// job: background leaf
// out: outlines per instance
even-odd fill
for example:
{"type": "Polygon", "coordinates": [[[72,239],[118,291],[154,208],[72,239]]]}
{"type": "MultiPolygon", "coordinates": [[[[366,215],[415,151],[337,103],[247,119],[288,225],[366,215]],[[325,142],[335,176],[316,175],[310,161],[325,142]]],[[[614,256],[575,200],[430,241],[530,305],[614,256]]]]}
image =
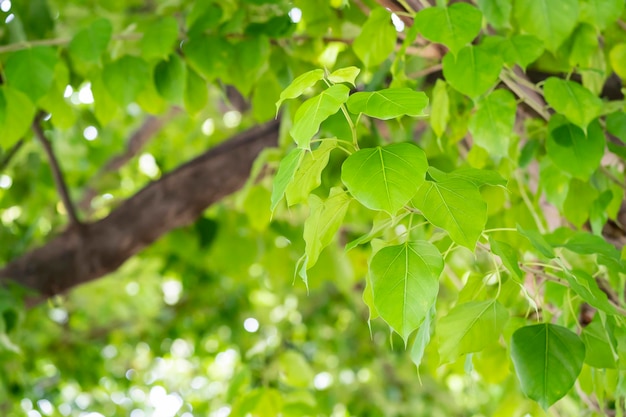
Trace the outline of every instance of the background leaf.
{"type": "Polygon", "coordinates": [[[54,69],[58,59],[56,50],[54,48],[45,46],[37,46],[31,48],[25,49],[12,53],[7,60],[4,69],[4,74],[8,85],[25,93],[34,104],[49,90],[52,85],[54,77],[54,69]]]}
{"type": "Polygon", "coordinates": [[[473,40],[478,34],[481,28],[482,14],[477,8],[465,3],[456,3],[446,7],[431,7],[421,10],[417,15],[415,19],[415,23],[424,37],[431,41],[444,44],[455,54],[462,48],[473,40]]]}
{"type": "Polygon", "coordinates": [[[472,98],[476,98],[485,92],[494,85],[500,73],[502,62],[500,57],[488,51],[481,47],[471,46],[467,46],[460,50],[456,57],[451,54],[446,54],[443,60],[443,74],[448,83],[458,91],[472,98]]]}
{"type": "Polygon", "coordinates": [[[355,114],[362,113],[368,116],[384,120],[390,119],[406,115],[415,117],[422,115],[424,110],[428,104],[428,99],[425,93],[412,90],[408,88],[391,88],[372,92],[358,92],[351,95],[347,102],[348,109],[355,114]]]}
{"type": "Polygon", "coordinates": [[[574,29],[578,16],[578,0],[565,0],[556,2],[549,0],[515,0],[514,5],[514,15],[516,20],[524,31],[537,37],[544,42],[548,50],[555,52],[558,48],[567,38],[574,29]]]}
{"type": "Polygon", "coordinates": [[[554,77],[550,77],[545,81],[544,88],[544,95],[546,100],[557,112],[562,114],[568,118],[571,122],[585,129],[590,122],[601,114],[602,108],[602,102],[600,98],[596,96],[587,89],[576,82],[564,80],[554,77]]]}
{"type": "Polygon", "coordinates": [[[381,64],[394,50],[397,33],[391,22],[389,11],[381,8],[372,10],[367,20],[363,25],[360,33],[354,41],[352,45],[354,52],[367,68],[381,64]]]}
{"type": "Polygon", "coordinates": [[[497,89],[477,103],[477,109],[470,119],[469,128],[475,143],[488,151],[490,155],[502,157],[508,155],[510,136],[513,131],[517,106],[515,98],[508,90],[497,89]]]}
{"type": "Polygon", "coordinates": [[[69,45],[69,52],[75,58],[88,62],[98,61],[103,53],[106,49],[111,38],[112,32],[112,26],[110,21],[105,18],[100,18],[91,23],[88,27],[78,32],[72,39],[69,45]]]}

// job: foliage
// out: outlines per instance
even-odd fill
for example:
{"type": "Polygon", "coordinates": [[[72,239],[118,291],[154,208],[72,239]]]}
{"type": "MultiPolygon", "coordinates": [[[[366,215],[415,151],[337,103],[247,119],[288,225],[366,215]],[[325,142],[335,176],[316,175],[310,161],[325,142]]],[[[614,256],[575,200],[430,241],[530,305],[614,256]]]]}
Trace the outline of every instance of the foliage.
{"type": "Polygon", "coordinates": [[[374,1],[234,0],[222,1],[2,1],[0,35],[0,168],[0,257],[5,263],[63,231],[69,209],[59,200],[45,154],[30,132],[33,123],[42,125],[52,143],[75,201],[85,201],[85,190],[96,189],[97,197],[79,205],[83,218],[100,219],[148,182],[246,127],[281,117],[280,148],[261,153],[250,180],[240,192],[208,209],[193,226],[175,230],[112,275],[25,311],[23,289],[9,285],[0,292],[0,415],[138,415],[158,409],[154,415],[269,416],[538,415],[623,415],[626,404],[626,275],[623,218],[626,111],[622,78],[626,77],[625,9],[623,0],[480,0],[476,2],[400,1],[395,15],[374,1]],[[173,107],[184,109],[128,165],[103,175],[100,168],[127,146],[126,142],[145,115],[163,115],[173,107]],[[250,102],[250,109],[237,105],[239,94],[250,102]]]}

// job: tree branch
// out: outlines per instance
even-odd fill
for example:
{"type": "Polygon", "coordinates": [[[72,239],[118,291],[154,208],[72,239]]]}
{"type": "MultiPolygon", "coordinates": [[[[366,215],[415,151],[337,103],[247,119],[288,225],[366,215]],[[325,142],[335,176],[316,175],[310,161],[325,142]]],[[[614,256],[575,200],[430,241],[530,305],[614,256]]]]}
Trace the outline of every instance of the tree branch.
{"type": "Polygon", "coordinates": [[[23,145],[24,143],[24,139],[21,139],[13,145],[6,153],[4,157],[0,162],[0,172],[4,171],[7,167],[12,159],[23,145]]]}
{"type": "Polygon", "coordinates": [[[42,145],[49,160],[56,187],[70,219],[70,224],[79,228],[81,224],[74,206],[70,198],[67,186],[64,179],[60,166],[52,148],[50,141],[45,136],[40,124],[42,118],[40,114],[34,121],[32,127],[36,137],[42,145]]]}
{"type": "Polygon", "coordinates": [[[279,121],[272,121],[264,125],[257,126],[239,134],[231,139],[183,165],[147,186],[99,221],[83,224],[82,232],[72,227],[41,247],[31,251],[12,261],[0,270],[0,283],[11,280],[36,291],[47,297],[62,293],[77,285],[96,279],[116,270],[128,259],[171,230],[192,223],[207,207],[239,189],[247,180],[252,164],[261,150],[277,144],[279,121]]]}

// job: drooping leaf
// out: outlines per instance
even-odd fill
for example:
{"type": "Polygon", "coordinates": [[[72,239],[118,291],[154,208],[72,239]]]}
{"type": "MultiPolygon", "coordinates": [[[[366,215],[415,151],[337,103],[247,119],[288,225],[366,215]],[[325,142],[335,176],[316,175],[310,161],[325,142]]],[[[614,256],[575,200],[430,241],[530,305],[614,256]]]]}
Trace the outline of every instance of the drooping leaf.
{"type": "Polygon", "coordinates": [[[456,56],[447,53],[443,60],[443,74],[448,83],[458,91],[472,98],[475,98],[486,92],[489,88],[493,86],[497,80],[502,66],[502,58],[494,54],[482,47],[470,45],[465,47],[459,51],[456,56]]]}
{"type": "Polygon", "coordinates": [[[513,131],[517,106],[515,98],[508,90],[498,89],[479,101],[477,105],[477,110],[472,116],[469,123],[469,129],[476,144],[484,148],[491,155],[503,157],[508,155],[510,138],[513,131]]]}
{"type": "Polygon", "coordinates": [[[428,166],[425,154],[421,149],[411,143],[399,143],[381,147],[362,149],[348,157],[342,166],[341,179],[352,195],[363,205],[374,210],[383,210],[393,215],[413,197],[424,180],[424,176],[428,166]]]}
{"type": "Polygon", "coordinates": [[[576,269],[570,272],[565,270],[565,277],[569,284],[571,289],[577,293],[583,300],[593,307],[603,311],[608,314],[616,314],[616,309],[608,300],[607,294],[600,289],[595,279],[589,274],[582,270],[576,269]]]}
{"type": "Polygon", "coordinates": [[[368,273],[366,276],[366,285],[363,294],[362,298],[364,302],[368,308],[369,312],[368,320],[371,321],[379,317],[380,316],[374,304],[373,294],[372,287],[371,278],[368,273]]]}
{"type": "Polygon", "coordinates": [[[324,139],[319,147],[312,151],[306,151],[292,180],[288,185],[285,191],[285,194],[288,206],[299,203],[306,202],[311,191],[321,185],[321,176],[322,172],[328,163],[330,152],[337,147],[337,139],[324,139]]]}
{"type": "Polygon", "coordinates": [[[603,30],[618,19],[624,10],[624,2],[621,0],[580,0],[580,20],[595,25],[598,29],[603,30]]]}
{"type": "Polygon", "coordinates": [[[555,324],[544,323],[520,328],[513,335],[511,342],[511,355],[522,389],[527,396],[536,401],[545,409],[546,409],[564,396],[574,384],[581,370],[585,355],[585,346],[578,336],[566,328],[555,324]]]}
{"type": "Polygon", "coordinates": [[[352,66],[344,68],[341,68],[334,71],[328,75],[328,80],[333,83],[348,83],[355,87],[355,82],[356,78],[360,72],[359,68],[352,66]]]}
{"type": "Polygon", "coordinates": [[[428,104],[428,99],[425,93],[415,91],[409,88],[391,88],[382,90],[370,92],[358,92],[350,96],[347,102],[348,109],[355,114],[362,113],[368,116],[386,120],[406,115],[415,117],[421,115],[428,104]]]}
{"type": "Polygon", "coordinates": [[[523,229],[520,225],[517,225],[518,232],[529,240],[532,246],[540,252],[540,253],[548,258],[555,258],[556,256],[552,247],[546,240],[542,234],[537,231],[533,230],[527,230],[523,229]]]}
{"type": "Polygon", "coordinates": [[[522,282],[523,278],[523,273],[519,266],[519,263],[517,251],[511,246],[504,242],[495,240],[490,235],[489,239],[489,243],[492,253],[500,257],[504,265],[511,274],[518,282],[522,282]]]}
{"type": "Polygon", "coordinates": [[[374,304],[379,314],[406,342],[411,333],[421,325],[435,301],[439,287],[439,277],[443,269],[443,259],[437,248],[427,241],[414,241],[399,245],[385,247],[376,253],[371,262],[370,269],[374,304]]]}
{"type": "Polygon", "coordinates": [[[276,103],[277,113],[284,100],[296,98],[303,94],[308,89],[315,85],[320,80],[324,78],[324,72],[320,69],[315,69],[302,74],[292,81],[290,85],[281,92],[279,100],[276,103]]]}
{"type": "Polygon", "coordinates": [[[301,149],[310,149],[310,141],[318,131],[321,123],[333,114],[337,112],[344,103],[348,100],[349,88],[342,84],[336,84],[304,102],[298,109],[295,115],[293,125],[290,131],[291,136],[301,149]]]}
{"type": "Polygon", "coordinates": [[[616,360],[612,343],[607,333],[607,330],[600,319],[600,315],[596,313],[591,323],[584,327],[581,334],[581,338],[586,348],[585,362],[591,366],[597,368],[607,368],[614,369],[616,366],[616,360]]]}
{"type": "Polygon", "coordinates": [[[369,17],[362,27],[361,32],[354,41],[352,47],[358,58],[368,67],[379,65],[393,52],[395,45],[397,33],[394,27],[391,23],[391,17],[388,11],[382,8],[376,8],[371,12],[369,17]]]}
{"type": "Polygon", "coordinates": [[[576,24],[579,12],[578,7],[578,0],[564,0],[560,1],[542,0],[515,0],[513,9],[515,18],[518,23],[524,31],[537,37],[544,42],[548,50],[555,52],[558,48],[567,38],[573,30],[576,24]]]}
{"type": "Polygon", "coordinates": [[[431,7],[423,9],[416,15],[415,24],[419,26],[420,31],[425,38],[434,42],[441,43],[446,46],[455,54],[462,48],[473,40],[478,34],[481,28],[482,14],[477,8],[465,3],[455,3],[448,7],[431,7]]]}
{"type": "Polygon", "coordinates": [[[187,80],[187,69],[182,59],[177,54],[173,54],[166,60],[160,61],[156,66],[154,70],[154,81],[156,89],[161,96],[173,104],[180,104],[184,96],[187,80]]]}
{"type": "Polygon", "coordinates": [[[312,383],[315,375],[311,367],[304,356],[293,350],[288,350],[281,354],[278,360],[279,361],[281,381],[292,387],[306,388],[312,383]]]}
{"type": "Polygon", "coordinates": [[[69,45],[69,52],[73,57],[87,62],[98,61],[103,53],[106,49],[111,38],[112,32],[112,26],[110,21],[105,18],[101,18],[94,21],[87,27],[76,33],[69,45]]]}
{"type": "Polygon", "coordinates": [[[441,137],[445,132],[450,116],[450,102],[447,90],[447,85],[445,81],[441,79],[438,79],[435,84],[432,93],[431,113],[430,118],[430,124],[437,137],[441,137]]]}
{"type": "Polygon", "coordinates": [[[506,187],[508,181],[502,177],[498,172],[492,170],[472,168],[461,168],[448,173],[450,177],[463,179],[472,183],[477,187],[481,187],[485,185],[492,186],[506,187]]]}
{"type": "Polygon", "coordinates": [[[171,54],[174,46],[178,40],[179,30],[177,20],[171,16],[161,17],[150,23],[145,31],[141,41],[141,46],[143,55],[148,58],[164,58],[171,54]]]}
{"type": "Polygon", "coordinates": [[[425,350],[431,338],[432,325],[435,319],[435,306],[434,303],[429,312],[420,326],[418,330],[412,345],[410,355],[412,361],[416,366],[419,369],[425,353],[425,350]]]}
{"type": "Polygon", "coordinates": [[[441,172],[431,167],[428,171],[428,180],[422,185],[413,199],[413,203],[431,223],[446,230],[454,242],[473,251],[477,241],[484,228],[487,218],[487,206],[483,199],[477,186],[470,181],[441,172]]]}
{"type": "Polygon", "coordinates": [[[135,100],[150,79],[149,67],[145,61],[135,56],[126,55],[104,67],[103,74],[103,81],[110,94],[118,104],[124,106],[135,100]]]}
{"type": "Polygon", "coordinates": [[[437,322],[437,333],[439,340],[439,352],[442,363],[453,361],[460,355],[473,352],[479,352],[489,345],[495,343],[508,319],[508,312],[499,302],[492,300],[486,301],[472,301],[455,306],[449,313],[437,322]]]}
{"type": "Polygon", "coordinates": [[[544,96],[549,105],[556,111],[564,115],[573,123],[584,129],[585,129],[590,122],[601,114],[602,110],[602,100],[587,89],[581,85],[575,82],[561,79],[556,77],[550,77],[545,81],[544,88],[544,96]]]}
{"type": "Polygon", "coordinates": [[[273,212],[281,199],[282,199],[289,184],[293,180],[295,173],[299,166],[304,155],[304,149],[296,148],[290,151],[281,161],[277,172],[274,178],[273,187],[271,198],[271,209],[273,212]]]}
{"type": "Polygon", "coordinates": [[[242,95],[247,96],[261,75],[268,62],[270,51],[270,43],[268,38],[264,36],[256,36],[250,39],[245,39],[240,41],[234,45],[234,50],[232,53],[232,61],[238,63],[227,73],[221,76],[226,79],[239,90],[242,95]]]}
{"type": "Polygon", "coordinates": [[[8,86],[17,89],[24,93],[35,103],[51,88],[54,77],[54,70],[58,59],[56,50],[54,48],[45,46],[37,46],[31,48],[23,49],[12,53],[7,60],[4,67],[4,73],[8,86]]]}
{"type": "Polygon", "coordinates": [[[3,132],[0,136],[0,146],[7,149],[15,144],[28,131],[35,116],[36,108],[26,95],[20,91],[7,86],[0,86],[0,102],[4,103],[4,106],[0,106],[0,132],[3,132]]]}
{"type": "Polygon", "coordinates": [[[197,113],[205,107],[208,101],[208,90],[206,82],[194,71],[187,67],[187,74],[184,95],[185,108],[191,113],[197,113]]]}
{"type": "Polygon", "coordinates": [[[221,37],[201,34],[196,37],[191,37],[188,41],[183,44],[183,52],[191,68],[208,80],[212,80],[228,72],[226,68],[231,60],[233,52],[233,46],[221,37]]]}

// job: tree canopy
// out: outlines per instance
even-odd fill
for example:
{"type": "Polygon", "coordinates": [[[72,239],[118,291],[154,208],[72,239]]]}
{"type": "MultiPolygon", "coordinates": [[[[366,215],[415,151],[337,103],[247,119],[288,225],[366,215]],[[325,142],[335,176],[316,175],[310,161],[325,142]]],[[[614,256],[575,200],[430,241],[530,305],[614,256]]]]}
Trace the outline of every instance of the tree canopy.
{"type": "Polygon", "coordinates": [[[215,416],[624,416],[626,409],[626,208],[624,204],[626,143],[626,3],[622,0],[479,0],[475,1],[415,0],[150,0],[0,0],[0,414],[4,416],[215,416]]]}

